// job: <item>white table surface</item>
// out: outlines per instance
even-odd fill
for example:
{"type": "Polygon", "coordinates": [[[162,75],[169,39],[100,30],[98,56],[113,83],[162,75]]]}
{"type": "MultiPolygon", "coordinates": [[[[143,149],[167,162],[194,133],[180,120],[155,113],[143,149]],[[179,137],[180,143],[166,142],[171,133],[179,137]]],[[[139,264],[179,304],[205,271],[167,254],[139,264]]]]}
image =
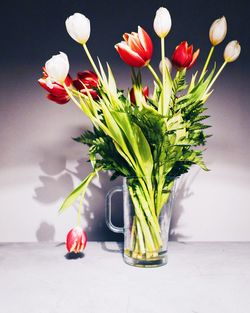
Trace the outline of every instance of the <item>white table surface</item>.
{"type": "Polygon", "coordinates": [[[67,259],[64,244],[48,243],[20,244],[0,244],[0,313],[73,313],[77,312],[86,313],[250,313],[250,243],[181,243],[171,242],[169,246],[169,263],[163,267],[151,269],[134,268],[124,263],[117,243],[113,242],[103,243],[89,242],[83,258],[67,259]]]}

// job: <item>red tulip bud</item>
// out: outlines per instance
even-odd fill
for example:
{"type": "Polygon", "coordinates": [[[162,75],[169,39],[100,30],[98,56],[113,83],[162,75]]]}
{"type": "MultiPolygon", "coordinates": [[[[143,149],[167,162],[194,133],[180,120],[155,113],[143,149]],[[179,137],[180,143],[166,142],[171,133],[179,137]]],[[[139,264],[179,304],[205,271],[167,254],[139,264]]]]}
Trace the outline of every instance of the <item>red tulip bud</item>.
{"type": "Polygon", "coordinates": [[[98,84],[98,77],[94,72],[85,70],[87,71],[79,72],[78,71],[77,78],[73,82],[74,87],[79,91],[84,94],[86,95],[88,94],[86,90],[86,87],[94,100],[95,99],[98,98],[98,94],[96,90],[93,88],[97,88],[98,84]]]}
{"type": "MultiPolygon", "coordinates": [[[[131,88],[130,93],[130,99],[131,103],[136,104],[136,100],[134,90],[134,88],[131,88]]],[[[144,95],[145,99],[147,98],[149,94],[149,90],[148,86],[145,86],[142,90],[142,94],[144,95]]]]}
{"type": "Polygon", "coordinates": [[[180,70],[184,69],[185,68],[189,69],[192,65],[193,66],[198,57],[200,50],[201,49],[196,50],[193,54],[193,46],[188,46],[188,44],[186,41],[182,41],[181,44],[176,47],[174,52],[172,56],[172,62],[177,69],[180,70]]]}
{"type": "Polygon", "coordinates": [[[145,30],[138,25],[138,33],[134,32],[130,33],[132,34],[126,33],[123,35],[124,41],[121,42],[115,45],[115,48],[118,52],[122,60],[129,65],[133,67],[142,67],[148,64],[152,56],[153,50],[153,45],[151,39],[145,30]]]}
{"type": "Polygon", "coordinates": [[[87,240],[87,236],[86,234],[81,227],[78,226],[73,228],[68,232],[66,240],[66,245],[68,252],[70,252],[79,253],[83,251],[86,246],[87,240]]]}

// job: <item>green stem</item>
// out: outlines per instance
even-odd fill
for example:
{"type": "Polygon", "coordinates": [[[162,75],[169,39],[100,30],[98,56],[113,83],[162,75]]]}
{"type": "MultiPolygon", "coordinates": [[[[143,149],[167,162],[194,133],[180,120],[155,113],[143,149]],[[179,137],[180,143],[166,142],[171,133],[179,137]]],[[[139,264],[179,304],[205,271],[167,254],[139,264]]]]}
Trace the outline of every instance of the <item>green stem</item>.
{"type": "Polygon", "coordinates": [[[79,204],[78,208],[77,221],[77,226],[80,226],[81,220],[82,205],[83,205],[84,192],[82,192],[82,193],[79,204]]]}
{"type": "Polygon", "coordinates": [[[160,88],[161,87],[162,89],[162,84],[158,76],[153,68],[150,64],[147,64],[147,68],[149,69],[156,81],[160,88]]]}
{"type": "Polygon", "coordinates": [[[138,237],[139,245],[140,250],[141,254],[145,254],[146,253],[146,249],[145,247],[146,241],[144,245],[144,238],[142,230],[142,226],[143,227],[140,222],[138,218],[136,218],[136,224],[138,237]]]}
{"type": "Polygon", "coordinates": [[[199,80],[200,81],[205,73],[209,64],[211,57],[214,51],[215,46],[212,46],[210,50],[204,66],[201,74],[199,80]]]}
{"type": "Polygon", "coordinates": [[[205,94],[206,93],[208,93],[215,82],[219,76],[226,65],[227,63],[227,61],[224,61],[224,62],[213,79],[206,90],[205,94]]]}
{"type": "Polygon", "coordinates": [[[161,49],[162,67],[162,76],[163,82],[162,99],[162,106],[159,106],[160,115],[161,114],[165,116],[166,114],[165,100],[166,96],[166,70],[165,53],[165,39],[163,38],[161,38],[161,49]]]}
{"type": "Polygon", "coordinates": [[[140,183],[142,187],[144,194],[147,199],[148,202],[150,206],[151,211],[154,212],[155,212],[154,197],[153,191],[152,184],[150,179],[147,179],[147,184],[145,183],[143,178],[139,178],[140,183]]]}
{"type": "Polygon", "coordinates": [[[143,211],[141,205],[140,207],[140,202],[134,194],[133,188],[129,187],[129,190],[132,201],[134,206],[135,212],[135,214],[140,223],[141,228],[144,238],[145,245],[147,250],[148,251],[152,252],[156,250],[149,226],[147,222],[143,211]]]}
{"type": "Polygon", "coordinates": [[[157,217],[159,214],[158,214],[161,209],[161,196],[164,183],[163,178],[164,180],[163,173],[164,169],[162,165],[160,165],[159,168],[158,176],[157,189],[156,206],[156,213],[157,217]]]}
{"type": "Polygon", "coordinates": [[[132,82],[132,86],[135,85],[137,85],[137,82],[136,75],[134,67],[131,67],[131,72],[132,82]]]}
{"type": "Polygon", "coordinates": [[[133,220],[131,232],[130,245],[131,252],[132,251],[134,250],[136,245],[135,246],[136,234],[136,218],[134,215],[133,220]]]}
{"type": "MultiPolygon", "coordinates": [[[[89,106],[83,105],[81,104],[82,100],[81,98],[80,103],[76,100],[71,91],[66,85],[67,84],[63,83],[63,87],[64,87],[71,100],[75,103],[80,110],[85,113],[87,117],[91,120],[93,124],[97,127],[97,122],[99,122],[98,126],[100,123],[100,121],[94,116],[88,107],[89,106]]],[[[76,91],[73,92],[76,93],[76,91]]],[[[79,92],[78,95],[79,97],[79,92]]]]}
{"type": "Polygon", "coordinates": [[[83,111],[81,106],[72,94],[70,90],[66,85],[67,84],[63,83],[63,86],[70,98],[77,106],[77,107],[83,111]]]}
{"type": "Polygon", "coordinates": [[[150,204],[145,197],[143,192],[139,186],[137,186],[135,190],[137,197],[145,214],[147,218],[147,219],[152,226],[159,232],[160,232],[160,229],[157,217],[156,218],[156,213],[150,209],[150,204]]]}
{"type": "MultiPolygon", "coordinates": [[[[150,203],[147,198],[141,184],[136,184],[133,188],[129,187],[130,194],[134,207],[135,211],[135,215],[139,220],[144,238],[145,247],[147,252],[151,253],[155,253],[162,245],[161,231],[158,219],[155,212],[152,212],[150,203]]],[[[137,232],[137,237],[140,234],[137,232]]],[[[131,245],[131,247],[133,246],[135,245],[131,245]]]]}
{"type": "Polygon", "coordinates": [[[102,78],[100,73],[90,53],[86,44],[83,44],[83,47],[88,58],[93,68],[97,75],[100,80],[101,82],[102,80],[102,78]]]}

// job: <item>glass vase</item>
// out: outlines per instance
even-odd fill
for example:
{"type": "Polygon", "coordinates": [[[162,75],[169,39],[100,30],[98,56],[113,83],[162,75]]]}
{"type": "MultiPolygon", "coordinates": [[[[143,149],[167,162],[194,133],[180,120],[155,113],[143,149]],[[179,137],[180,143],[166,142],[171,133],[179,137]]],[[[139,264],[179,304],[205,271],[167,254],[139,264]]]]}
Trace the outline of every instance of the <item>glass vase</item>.
{"type": "Polygon", "coordinates": [[[155,191],[150,181],[145,178],[123,178],[123,186],[119,186],[115,187],[109,191],[106,197],[106,223],[110,230],[116,233],[124,233],[124,249],[123,256],[126,263],[133,266],[142,267],[158,267],[166,264],[168,259],[168,246],[169,230],[173,203],[175,184],[174,179],[170,179],[168,185],[162,191],[159,187],[155,191]],[[111,219],[112,211],[111,199],[115,192],[123,192],[123,205],[124,227],[118,227],[113,224],[111,219]]]}

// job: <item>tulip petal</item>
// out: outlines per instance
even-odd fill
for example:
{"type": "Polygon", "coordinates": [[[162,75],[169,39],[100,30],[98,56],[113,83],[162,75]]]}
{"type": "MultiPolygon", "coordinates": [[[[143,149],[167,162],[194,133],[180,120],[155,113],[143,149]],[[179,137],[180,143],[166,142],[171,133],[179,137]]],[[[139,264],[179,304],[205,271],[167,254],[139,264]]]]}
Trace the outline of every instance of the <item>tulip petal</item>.
{"type": "Polygon", "coordinates": [[[184,67],[188,67],[191,62],[192,62],[193,52],[193,45],[190,45],[189,48],[187,44],[186,56],[187,56],[185,63],[183,65],[184,67]]]}
{"type": "Polygon", "coordinates": [[[80,79],[91,78],[94,80],[98,80],[98,76],[93,72],[89,70],[84,70],[86,71],[80,72],[77,73],[77,77],[80,79]]]}
{"type": "Polygon", "coordinates": [[[128,42],[129,47],[135,52],[139,54],[142,59],[146,61],[148,60],[147,54],[140,42],[138,35],[137,36],[129,35],[128,42]]]}
{"type": "Polygon", "coordinates": [[[66,103],[69,102],[70,99],[69,96],[56,96],[52,94],[48,94],[47,96],[47,100],[48,99],[52,101],[58,103],[56,104],[61,104],[61,105],[66,103]]]}
{"type": "Polygon", "coordinates": [[[195,54],[195,59],[193,63],[193,47],[192,45],[188,47],[188,43],[186,41],[182,41],[176,48],[173,54],[172,59],[173,64],[175,65],[177,69],[188,68],[189,68],[191,63],[193,64],[198,56],[198,55],[195,54]]]}
{"type": "Polygon", "coordinates": [[[232,40],[234,41],[229,42],[225,48],[224,53],[224,60],[227,62],[232,62],[236,60],[239,56],[241,52],[241,47],[238,41],[236,40],[232,40]]]}
{"type": "Polygon", "coordinates": [[[41,87],[42,87],[47,91],[50,93],[51,93],[56,96],[60,96],[67,95],[67,94],[63,86],[55,83],[52,84],[52,88],[50,88],[47,84],[45,79],[42,78],[38,80],[39,83],[41,87]]]}
{"type": "Polygon", "coordinates": [[[122,60],[129,65],[135,67],[141,67],[145,65],[145,61],[140,57],[138,53],[134,52],[125,42],[123,42],[116,44],[115,47],[119,54],[122,60]]]}
{"type": "Polygon", "coordinates": [[[138,26],[138,37],[139,35],[140,42],[144,49],[146,53],[146,59],[149,60],[152,58],[153,50],[153,46],[152,41],[148,34],[142,27],[138,26]]]}
{"type": "MultiPolygon", "coordinates": [[[[130,101],[131,103],[136,104],[136,101],[134,88],[131,88],[130,93],[130,101]]],[[[147,98],[149,94],[149,90],[148,86],[145,86],[144,88],[143,86],[142,93],[143,94],[145,98],[147,98]]]]}
{"type": "Polygon", "coordinates": [[[66,54],[62,52],[61,52],[57,55],[55,55],[45,63],[45,68],[47,75],[48,73],[49,78],[56,82],[60,83],[64,82],[68,74],[69,70],[69,63],[68,58],[66,54]]]}
{"type": "Polygon", "coordinates": [[[97,87],[98,85],[98,77],[94,72],[90,71],[86,71],[82,72],[78,72],[77,77],[80,80],[88,87],[97,87]]]}
{"type": "Polygon", "coordinates": [[[123,35],[123,39],[127,42],[129,37],[129,34],[128,33],[124,33],[123,35]]]}
{"type": "Polygon", "coordinates": [[[72,246],[70,247],[69,252],[73,252],[76,253],[76,248],[77,242],[73,242],[72,246]]]}
{"type": "Polygon", "coordinates": [[[210,42],[211,42],[213,46],[217,45],[223,41],[226,35],[227,31],[227,22],[225,17],[224,16],[218,19],[213,22],[210,28],[209,33],[210,42]]]}
{"type": "Polygon", "coordinates": [[[77,253],[82,252],[86,245],[87,241],[87,236],[85,232],[78,226],[73,228],[68,232],[66,240],[66,246],[68,251],[77,253]]]}
{"type": "Polygon", "coordinates": [[[193,54],[192,60],[187,68],[188,69],[193,66],[197,59],[199,55],[200,51],[200,49],[197,49],[193,54]]]}
{"type": "Polygon", "coordinates": [[[148,98],[149,94],[149,87],[147,86],[146,85],[143,89],[143,95],[146,97],[144,98],[148,98]]]}
{"type": "Polygon", "coordinates": [[[89,19],[84,16],[85,15],[78,13],[76,13],[71,16],[65,21],[66,28],[69,34],[73,39],[79,43],[83,44],[86,43],[89,38],[90,34],[90,23],[89,19]]]}
{"type": "Polygon", "coordinates": [[[173,64],[178,68],[179,67],[184,67],[185,64],[187,60],[187,55],[186,46],[184,42],[183,42],[178,46],[177,46],[173,54],[172,59],[173,64]]]}
{"type": "Polygon", "coordinates": [[[70,75],[68,75],[65,80],[65,83],[68,88],[72,83],[72,79],[70,75]]]}
{"type": "Polygon", "coordinates": [[[155,31],[157,35],[161,38],[162,38],[166,37],[169,32],[171,28],[172,23],[171,21],[171,17],[168,10],[166,8],[162,7],[156,11],[156,13],[153,25],[155,31]]]}

